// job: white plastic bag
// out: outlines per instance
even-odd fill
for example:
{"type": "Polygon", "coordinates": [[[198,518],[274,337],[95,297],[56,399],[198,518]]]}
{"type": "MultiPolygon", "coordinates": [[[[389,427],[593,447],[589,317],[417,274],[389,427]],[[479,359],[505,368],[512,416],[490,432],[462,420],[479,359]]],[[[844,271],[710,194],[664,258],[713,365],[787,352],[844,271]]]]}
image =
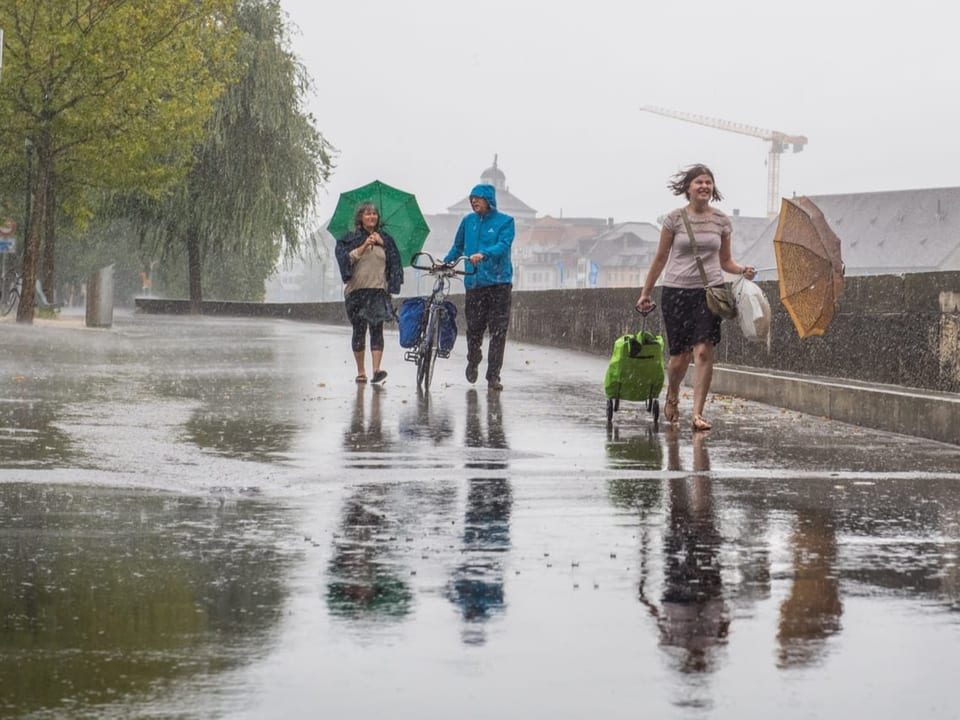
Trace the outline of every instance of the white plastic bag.
{"type": "Polygon", "coordinates": [[[758,285],[740,275],[732,284],[732,291],[737,304],[739,325],[743,334],[748,340],[761,342],[768,341],[770,328],[771,310],[765,295],[758,285]]]}

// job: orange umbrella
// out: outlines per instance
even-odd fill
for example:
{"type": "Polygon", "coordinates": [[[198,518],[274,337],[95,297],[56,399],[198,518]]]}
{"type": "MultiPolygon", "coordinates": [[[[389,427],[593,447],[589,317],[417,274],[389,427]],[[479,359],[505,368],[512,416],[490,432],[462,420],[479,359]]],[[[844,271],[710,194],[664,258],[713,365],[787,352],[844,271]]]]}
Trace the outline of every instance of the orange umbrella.
{"type": "Polygon", "coordinates": [[[808,197],[783,199],[774,241],[781,301],[786,308],[801,338],[823,334],[832,320],[843,289],[844,266],[841,257],[841,241],[827,223],[822,212],[808,197]]]}

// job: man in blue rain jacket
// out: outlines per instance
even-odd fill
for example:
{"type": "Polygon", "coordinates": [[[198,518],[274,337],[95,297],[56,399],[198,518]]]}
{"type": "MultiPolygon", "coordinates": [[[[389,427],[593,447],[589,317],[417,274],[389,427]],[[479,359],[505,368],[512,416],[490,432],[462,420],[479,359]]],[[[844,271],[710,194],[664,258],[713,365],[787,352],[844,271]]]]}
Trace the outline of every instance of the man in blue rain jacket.
{"type": "Polygon", "coordinates": [[[467,326],[467,354],[466,378],[471,384],[477,381],[479,364],[483,358],[482,345],[484,333],[490,330],[486,378],[489,390],[496,391],[503,390],[500,375],[510,317],[513,269],[511,259],[511,249],[515,233],[514,218],[497,210],[495,187],[488,184],[479,184],[471,190],[469,199],[473,212],[462,219],[453,244],[444,261],[450,263],[465,254],[476,269],[475,274],[464,276],[466,292],[465,311],[467,326]]]}

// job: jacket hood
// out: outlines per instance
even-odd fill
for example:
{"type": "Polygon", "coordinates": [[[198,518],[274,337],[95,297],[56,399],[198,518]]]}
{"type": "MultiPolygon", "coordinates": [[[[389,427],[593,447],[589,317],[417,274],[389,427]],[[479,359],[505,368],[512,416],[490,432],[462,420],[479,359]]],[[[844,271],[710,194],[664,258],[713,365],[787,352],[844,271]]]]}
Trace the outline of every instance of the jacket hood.
{"type": "Polygon", "coordinates": [[[489,184],[479,184],[474,186],[470,192],[470,196],[475,196],[480,197],[486,200],[492,210],[497,210],[495,187],[489,184]]]}

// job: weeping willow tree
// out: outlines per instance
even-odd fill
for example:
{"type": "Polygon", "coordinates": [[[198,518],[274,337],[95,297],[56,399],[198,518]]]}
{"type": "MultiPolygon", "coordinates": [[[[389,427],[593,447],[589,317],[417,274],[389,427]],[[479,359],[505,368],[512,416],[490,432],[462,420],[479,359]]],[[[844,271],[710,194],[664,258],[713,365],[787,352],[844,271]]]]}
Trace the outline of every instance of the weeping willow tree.
{"type": "Polygon", "coordinates": [[[56,226],[64,217],[86,222],[94,213],[89,198],[104,190],[137,191],[158,196],[182,179],[193,161],[193,149],[201,138],[230,67],[233,0],[153,0],[146,2],[115,0],[0,0],[0,25],[4,32],[4,70],[0,90],[0,189],[9,196],[23,194],[26,235],[22,260],[23,288],[17,320],[32,323],[35,301],[35,281],[41,276],[48,293],[53,291],[56,226]]]}
{"type": "Polygon", "coordinates": [[[204,276],[214,279],[222,296],[225,288],[247,296],[253,287],[261,300],[265,279],[272,273],[282,253],[298,253],[304,229],[314,207],[317,191],[330,176],[333,150],[302,106],[311,87],[308,73],[291,50],[283,13],[277,0],[238,0],[234,18],[240,37],[237,54],[238,75],[216,105],[203,142],[196,149],[194,165],[184,181],[159,204],[139,198],[130,206],[147,239],[161,247],[166,266],[185,260],[192,313],[200,314],[204,276]]]}

